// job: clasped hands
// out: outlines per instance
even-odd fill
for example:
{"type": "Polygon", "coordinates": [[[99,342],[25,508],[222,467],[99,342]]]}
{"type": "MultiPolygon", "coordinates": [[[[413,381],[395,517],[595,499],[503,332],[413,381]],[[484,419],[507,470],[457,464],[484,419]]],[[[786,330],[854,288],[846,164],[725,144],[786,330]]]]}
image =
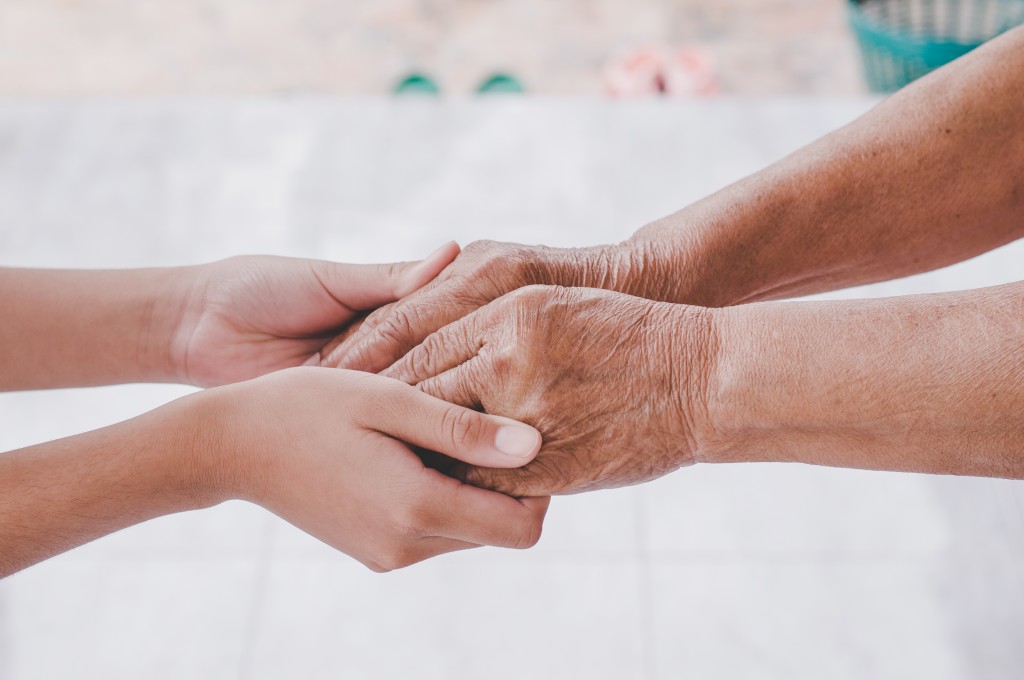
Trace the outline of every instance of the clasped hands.
{"type": "Polygon", "coordinates": [[[421,263],[374,268],[276,259],[226,261],[210,283],[191,287],[198,305],[186,304],[171,345],[179,380],[218,387],[202,410],[236,414],[218,420],[251,425],[254,435],[232,429],[228,441],[262,439],[266,446],[249,446],[227,466],[233,497],[249,498],[378,571],[398,568],[443,552],[481,545],[527,548],[538,541],[550,495],[640,483],[693,462],[705,407],[703,389],[712,336],[708,309],[659,302],[617,291],[641,291],[656,298],[656,270],[639,244],[579,249],[558,249],[479,241],[460,252],[453,243],[421,263]],[[350,458],[347,471],[334,468],[328,456],[339,448],[350,458]],[[323,271],[299,271],[302,285],[284,283],[297,267],[323,267],[323,271]],[[325,408],[343,415],[333,426],[323,421],[325,408]]]}
{"type": "Polygon", "coordinates": [[[327,345],[322,365],[373,372],[401,380],[447,402],[531,424],[543,434],[543,448],[535,459],[520,468],[492,468],[457,463],[445,470],[470,484],[519,497],[537,497],[630,485],[647,481],[694,462],[706,432],[708,401],[706,392],[713,359],[713,309],[660,302],[618,291],[638,291],[655,298],[666,295],[657,276],[658,267],[642,266],[637,244],[579,249],[557,249],[482,241],[471,244],[435,280],[415,292],[370,314],[356,331],[327,345]]]}
{"type": "Polygon", "coordinates": [[[208,388],[109,428],[6,453],[0,459],[0,577],[139,521],[236,499],[254,502],[378,572],[399,568],[442,553],[484,545],[525,549],[538,542],[551,494],[643,482],[692,461],[703,416],[706,351],[713,335],[708,310],[662,303],[613,291],[654,291],[660,268],[642,245],[559,250],[479,241],[461,251],[452,242],[421,262],[361,266],[278,257],[241,257],[193,267],[100,271],[0,269],[6,327],[1,331],[0,390],[20,390],[140,382],[180,382],[208,388]]]}

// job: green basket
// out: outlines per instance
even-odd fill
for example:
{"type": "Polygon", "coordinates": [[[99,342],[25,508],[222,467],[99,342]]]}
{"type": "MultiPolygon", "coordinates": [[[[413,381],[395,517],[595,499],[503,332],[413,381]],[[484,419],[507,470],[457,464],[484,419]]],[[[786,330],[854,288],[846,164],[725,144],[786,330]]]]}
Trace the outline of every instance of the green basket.
{"type": "Polygon", "coordinates": [[[848,14],[850,23],[861,49],[867,82],[872,90],[878,92],[891,92],[974,49],[990,39],[1024,22],[1024,0],[850,0],[848,14]]]}

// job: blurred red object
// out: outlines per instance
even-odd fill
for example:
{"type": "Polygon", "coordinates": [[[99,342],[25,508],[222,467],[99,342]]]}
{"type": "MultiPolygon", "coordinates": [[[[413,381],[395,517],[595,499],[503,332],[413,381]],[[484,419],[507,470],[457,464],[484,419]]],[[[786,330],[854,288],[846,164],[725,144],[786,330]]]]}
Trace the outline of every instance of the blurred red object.
{"type": "Polygon", "coordinates": [[[674,97],[709,96],[717,94],[719,90],[712,58],[705,49],[693,47],[684,47],[673,49],[654,47],[645,47],[631,51],[611,60],[605,69],[604,78],[608,94],[614,98],[640,98],[664,95],[674,97]]]}

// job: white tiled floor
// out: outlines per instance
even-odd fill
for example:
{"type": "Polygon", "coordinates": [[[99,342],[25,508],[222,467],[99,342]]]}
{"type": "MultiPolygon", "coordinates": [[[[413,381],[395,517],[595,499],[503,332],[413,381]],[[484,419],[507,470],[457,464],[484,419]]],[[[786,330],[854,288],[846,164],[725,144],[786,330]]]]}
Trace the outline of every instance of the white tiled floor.
{"type": "MultiPolygon", "coordinates": [[[[241,503],[156,520],[83,547],[0,582],[0,678],[434,678],[907,678],[1006,680],[1024,675],[1024,485],[1002,480],[941,478],[779,465],[692,467],[642,487],[555,499],[541,544],[528,552],[480,551],[450,555],[396,574],[375,575],[256,507],[241,503]]],[[[415,103],[300,101],[177,101],[0,105],[0,265],[126,266],[188,262],[257,251],[363,261],[414,258],[446,239],[493,238],[569,246],[619,240],[643,224],[777,158],[865,110],[870,101],[753,100],[681,105],[607,105],[594,102],[415,103]]],[[[128,417],[188,392],[179,386],[126,386],[92,390],[0,395],[0,451],[69,434],[128,417]]],[[[878,295],[987,285],[1024,277],[1024,242],[934,274],[844,294],[878,295]]]]}

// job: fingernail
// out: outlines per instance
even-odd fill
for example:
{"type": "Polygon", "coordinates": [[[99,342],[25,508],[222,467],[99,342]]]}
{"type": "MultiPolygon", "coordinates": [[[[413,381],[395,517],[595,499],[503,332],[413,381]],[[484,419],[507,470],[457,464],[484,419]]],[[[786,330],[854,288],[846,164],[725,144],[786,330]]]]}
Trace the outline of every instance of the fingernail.
{"type": "Polygon", "coordinates": [[[539,434],[535,429],[519,426],[507,426],[500,426],[496,433],[494,444],[496,449],[502,453],[513,457],[522,458],[530,456],[537,448],[539,441],[539,434]]]}
{"type": "Polygon", "coordinates": [[[302,366],[318,366],[321,361],[321,353],[317,352],[303,363],[302,366]]]}

